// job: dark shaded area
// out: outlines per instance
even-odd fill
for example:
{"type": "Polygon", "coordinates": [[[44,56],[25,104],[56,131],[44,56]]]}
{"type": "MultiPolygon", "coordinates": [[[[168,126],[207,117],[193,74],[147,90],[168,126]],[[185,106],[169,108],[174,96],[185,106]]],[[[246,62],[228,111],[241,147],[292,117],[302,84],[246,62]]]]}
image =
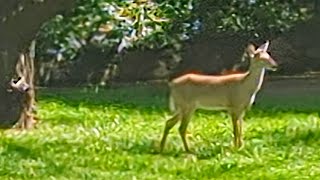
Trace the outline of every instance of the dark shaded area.
{"type": "Polygon", "coordinates": [[[67,1],[63,0],[46,0],[42,2],[31,0],[2,0],[0,4],[0,59],[1,63],[0,70],[0,126],[6,128],[15,124],[20,116],[23,100],[21,95],[19,94],[8,92],[8,85],[10,81],[15,75],[15,67],[20,53],[23,53],[29,51],[27,49],[31,40],[35,38],[37,32],[43,23],[58,13],[63,13],[72,9],[76,2],[72,0],[67,1]]]}
{"type": "MultiPolygon", "coordinates": [[[[1,144],[4,146],[2,153],[0,153],[1,156],[5,156],[15,159],[12,157],[20,157],[21,159],[39,161],[39,160],[44,161],[48,164],[49,168],[49,171],[43,171],[43,173],[55,175],[55,173],[59,172],[61,173],[67,169],[68,169],[72,168],[67,165],[69,164],[63,164],[57,163],[55,159],[51,157],[50,158],[43,156],[42,152],[44,148],[48,151],[52,150],[52,147],[58,145],[62,147],[62,146],[66,144],[74,146],[74,148],[77,148],[81,146],[80,144],[71,143],[64,141],[63,141],[55,142],[57,141],[44,143],[41,147],[35,147],[31,146],[28,144],[18,144],[18,143],[14,141],[9,141],[11,142],[6,142],[1,144]]],[[[63,154],[64,152],[63,148],[61,149],[55,149],[56,153],[59,154],[63,154]]],[[[4,165],[0,171],[1,176],[2,172],[6,172],[7,174],[6,167],[4,165]]],[[[14,171],[9,174],[13,177],[17,175],[18,171],[14,171]]],[[[29,176],[25,176],[29,178],[34,178],[35,177],[29,175],[29,176]]]]}

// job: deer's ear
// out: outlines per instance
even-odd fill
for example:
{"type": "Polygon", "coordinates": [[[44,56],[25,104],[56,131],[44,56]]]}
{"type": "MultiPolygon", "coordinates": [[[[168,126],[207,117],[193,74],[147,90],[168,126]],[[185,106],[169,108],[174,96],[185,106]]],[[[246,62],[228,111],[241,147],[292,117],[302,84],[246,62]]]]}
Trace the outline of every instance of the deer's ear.
{"type": "Polygon", "coordinates": [[[249,57],[253,58],[255,54],[256,50],[255,51],[255,46],[253,44],[249,44],[246,49],[246,52],[249,57]]]}
{"type": "Polygon", "coordinates": [[[258,51],[262,52],[266,52],[268,49],[269,45],[269,41],[265,41],[267,42],[263,44],[255,51],[259,52],[258,51]]]}

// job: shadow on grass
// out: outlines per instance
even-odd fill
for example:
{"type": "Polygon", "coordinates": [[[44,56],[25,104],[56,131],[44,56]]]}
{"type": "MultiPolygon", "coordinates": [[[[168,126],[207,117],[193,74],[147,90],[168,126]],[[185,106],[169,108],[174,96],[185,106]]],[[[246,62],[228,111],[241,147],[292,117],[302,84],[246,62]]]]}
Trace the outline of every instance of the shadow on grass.
{"type": "Polygon", "coordinates": [[[6,142],[2,145],[5,146],[5,152],[4,150],[1,154],[1,156],[9,156],[16,155],[20,157],[20,158],[31,159],[37,159],[39,156],[39,154],[31,149],[24,146],[20,144],[18,144],[14,142],[6,142]]]}
{"type": "MultiPolygon", "coordinates": [[[[25,146],[12,142],[6,144],[7,147],[5,149],[0,155],[4,157],[8,156],[7,157],[7,159],[16,160],[23,160],[31,162],[32,161],[41,161],[41,164],[45,162],[47,169],[44,174],[49,175],[47,174],[55,175],[59,173],[63,174],[66,169],[71,169],[64,163],[56,163],[54,158],[49,156],[43,156],[41,152],[43,150],[39,147],[40,148],[32,148],[25,146]]],[[[16,171],[11,171],[15,167],[10,167],[10,165],[6,168],[2,167],[5,169],[0,170],[0,174],[3,173],[12,177],[19,176],[20,172],[16,171]],[[8,168],[11,169],[11,170],[7,171],[8,168]]],[[[33,167],[34,169],[35,170],[40,172],[43,171],[43,166],[42,168],[41,165],[37,168],[33,167]]],[[[25,174],[24,176],[29,178],[33,178],[33,174],[25,174]]],[[[17,165],[17,161],[13,164],[17,165]]],[[[23,162],[26,163],[28,162],[23,162]]]]}
{"type": "Polygon", "coordinates": [[[225,151],[235,151],[232,147],[224,145],[210,146],[206,147],[202,146],[200,148],[196,146],[190,144],[190,148],[191,152],[186,152],[184,149],[182,141],[175,141],[174,144],[167,142],[167,143],[163,151],[163,152],[160,153],[160,139],[155,139],[143,138],[145,139],[133,140],[123,139],[120,144],[117,145],[117,148],[128,153],[132,155],[157,155],[167,157],[172,157],[177,158],[184,157],[189,155],[193,155],[199,159],[208,159],[212,158],[217,155],[222,153],[225,151]]]}
{"type": "Polygon", "coordinates": [[[81,104],[85,105],[89,107],[103,106],[107,106],[111,105],[126,108],[137,108],[142,110],[146,110],[162,108],[167,105],[167,88],[162,86],[152,87],[154,86],[134,86],[130,87],[117,88],[105,89],[100,89],[97,93],[93,89],[77,88],[71,88],[67,89],[63,88],[59,89],[44,89],[39,91],[40,99],[46,102],[60,102],[73,107],[77,107],[81,104]]]}
{"type": "Polygon", "coordinates": [[[265,136],[269,136],[272,138],[269,138],[269,142],[271,145],[280,147],[283,146],[293,146],[297,145],[302,144],[305,146],[309,146],[318,145],[320,144],[319,140],[320,138],[320,128],[318,127],[319,128],[310,129],[306,128],[306,129],[295,130],[297,131],[287,133],[285,132],[273,132],[270,134],[267,133],[265,136]]]}
{"type": "Polygon", "coordinates": [[[237,153],[242,153],[243,151],[247,151],[251,152],[258,146],[262,147],[278,149],[278,148],[283,149],[283,148],[287,149],[291,149],[291,148],[296,146],[303,147],[316,147],[320,145],[320,127],[316,128],[310,129],[301,129],[294,132],[277,131],[263,132],[259,138],[259,142],[252,141],[258,137],[252,137],[249,139],[245,139],[245,146],[239,149],[234,148],[232,144],[226,145],[219,144],[207,146],[195,147],[196,149],[195,155],[196,155],[198,159],[210,159],[215,157],[220,154],[225,154],[226,152],[237,153]]]}
{"type": "Polygon", "coordinates": [[[164,152],[160,153],[160,139],[155,139],[146,138],[142,139],[136,140],[123,139],[117,146],[117,148],[128,153],[132,155],[155,155],[171,157],[180,157],[186,154],[188,154],[183,150],[182,143],[177,144],[174,148],[166,146],[163,151],[164,152]]]}

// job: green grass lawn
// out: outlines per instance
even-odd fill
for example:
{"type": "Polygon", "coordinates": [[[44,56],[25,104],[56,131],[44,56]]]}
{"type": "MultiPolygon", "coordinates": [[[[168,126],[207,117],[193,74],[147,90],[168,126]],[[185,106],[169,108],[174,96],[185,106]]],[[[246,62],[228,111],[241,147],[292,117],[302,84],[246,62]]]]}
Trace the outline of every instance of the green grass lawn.
{"type": "Polygon", "coordinates": [[[238,150],[232,149],[232,128],[231,121],[228,115],[222,112],[197,111],[188,129],[189,134],[188,138],[190,147],[195,153],[194,155],[184,153],[182,143],[176,126],[171,132],[163,155],[156,154],[164,126],[165,120],[170,116],[167,104],[167,91],[163,88],[154,88],[146,86],[137,86],[106,90],[100,90],[97,94],[93,90],[75,89],[40,90],[39,95],[39,115],[41,120],[36,129],[28,131],[18,131],[10,130],[0,133],[0,179],[106,179],[165,179],[259,179],[320,179],[320,121],[318,113],[320,112],[320,94],[303,93],[298,96],[287,93],[271,96],[263,92],[257,97],[257,101],[252,110],[247,113],[244,126],[245,148],[238,150]]]}

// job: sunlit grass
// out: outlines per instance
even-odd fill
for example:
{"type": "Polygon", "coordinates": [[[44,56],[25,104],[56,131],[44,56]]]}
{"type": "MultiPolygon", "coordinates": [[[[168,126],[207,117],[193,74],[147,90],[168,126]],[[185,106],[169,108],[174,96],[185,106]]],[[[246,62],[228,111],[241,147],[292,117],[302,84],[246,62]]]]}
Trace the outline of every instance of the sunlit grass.
{"type": "Polygon", "coordinates": [[[96,93],[92,90],[72,89],[41,90],[39,100],[39,114],[41,121],[36,129],[29,131],[17,131],[11,130],[2,132],[0,139],[0,179],[133,179],[281,179],[317,179],[320,175],[320,140],[320,125],[318,112],[320,111],[320,95],[314,94],[289,95],[276,97],[263,93],[257,97],[257,103],[252,110],[247,114],[244,126],[245,145],[244,149],[236,150],[232,148],[232,130],[231,121],[226,113],[220,112],[199,111],[194,117],[188,129],[190,146],[196,155],[189,155],[184,153],[181,141],[176,128],[170,134],[164,154],[160,155],[156,153],[164,126],[164,122],[169,116],[166,97],[168,92],[162,87],[139,86],[105,90],[96,93]]]}

